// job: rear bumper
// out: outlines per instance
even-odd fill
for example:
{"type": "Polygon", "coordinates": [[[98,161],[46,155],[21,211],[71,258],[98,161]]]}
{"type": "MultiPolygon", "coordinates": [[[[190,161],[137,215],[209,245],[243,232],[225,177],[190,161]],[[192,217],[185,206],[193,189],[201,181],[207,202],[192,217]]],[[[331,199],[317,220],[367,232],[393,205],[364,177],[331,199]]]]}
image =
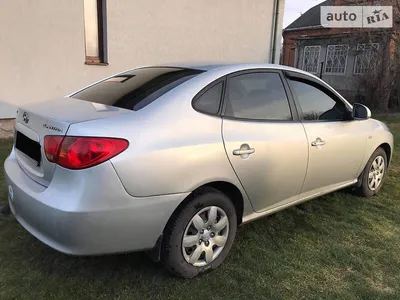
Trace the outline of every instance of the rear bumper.
{"type": "Polygon", "coordinates": [[[175,209],[188,194],[180,194],[138,198],[133,197],[127,194],[110,162],[105,163],[89,169],[78,171],[72,171],[57,167],[50,185],[45,187],[37,183],[27,176],[20,167],[13,152],[4,163],[6,183],[11,186],[13,197],[9,200],[12,211],[19,223],[29,232],[44,243],[58,251],[73,255],[92,255],[143,250],[154,247],[168,220],[175,209]]]}

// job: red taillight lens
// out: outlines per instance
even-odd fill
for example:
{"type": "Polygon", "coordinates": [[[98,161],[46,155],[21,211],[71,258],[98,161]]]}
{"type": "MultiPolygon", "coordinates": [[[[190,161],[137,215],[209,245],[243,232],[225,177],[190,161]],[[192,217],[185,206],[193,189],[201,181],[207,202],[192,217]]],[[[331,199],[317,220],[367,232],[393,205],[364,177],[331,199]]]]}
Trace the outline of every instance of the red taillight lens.
{"type": "Polygon", "coordinates": [[[49,161],[54,162],[65,168],[72,169],[82,169],[92,167],[110,159],[124,151],[128,147],[129,143],[125,139],[94,137],[77,137],[67,136],[62,138],[60,143],[56,136],[45,136],[45,153],[49,161]],[[46,138],[49,141],[46,143],[46,138]],[[57,147],[57,142],[59,142],[57,147]]]}
{"type": "Polygon", "coordinates": [[[44,146],[45,154],[47,158],[50,162],[55,162],[56,164],[57,160],[60,147],[64,137],[62,136],[45,136],[44,141],[44,146]]]}

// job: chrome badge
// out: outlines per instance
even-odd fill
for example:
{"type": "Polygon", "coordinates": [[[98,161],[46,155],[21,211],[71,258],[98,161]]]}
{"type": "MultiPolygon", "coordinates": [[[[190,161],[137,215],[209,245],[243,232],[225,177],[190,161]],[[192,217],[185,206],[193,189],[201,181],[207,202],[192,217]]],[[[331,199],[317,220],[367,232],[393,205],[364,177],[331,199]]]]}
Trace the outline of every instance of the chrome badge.
{"type": "Polygon", "coordinates": [[[23,115],[23,121],[27,124],[29,121],[29,117],[28,113],[24,112],[23,115]]]}

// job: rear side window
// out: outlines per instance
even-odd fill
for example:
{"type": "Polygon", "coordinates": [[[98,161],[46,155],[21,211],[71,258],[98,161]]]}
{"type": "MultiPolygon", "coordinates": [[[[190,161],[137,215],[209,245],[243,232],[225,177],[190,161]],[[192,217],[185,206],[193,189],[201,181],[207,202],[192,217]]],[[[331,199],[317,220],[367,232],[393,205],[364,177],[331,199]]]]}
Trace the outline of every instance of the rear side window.
{"type": "Polygon", "coordinates": [[[207,90],[199,96],[197,98],[194,102],[194,106],[196,110],[207,113],[212,114],[216,114],[218,113],[221,100],[222,93],[223,87],[223,82],[218,83],[207,90]]]}
{"type": "Polygon", "coordinates": [[[126,72],[112,77],[72,95],[71,97],[92,102],[128,109],[136,111],[146,106],[179,85],[203,72],[204,71],[190,69],[162,67],[149,67],[126,72]]]}
{"type": "Polygon", "coordinates": [[[292,120],[292,116],[284,86],[278,73],[260,73],[251,73],[240,75],[230,78],[227,91],[226,116],[245,119],[260,120],[292,120]]]}

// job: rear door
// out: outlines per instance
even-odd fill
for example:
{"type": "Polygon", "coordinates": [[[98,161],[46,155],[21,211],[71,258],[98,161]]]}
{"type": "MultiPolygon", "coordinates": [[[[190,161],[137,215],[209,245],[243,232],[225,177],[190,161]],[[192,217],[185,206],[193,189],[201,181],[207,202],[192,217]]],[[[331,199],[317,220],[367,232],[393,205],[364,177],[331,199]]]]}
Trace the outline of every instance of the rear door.
{"type": "Polygon", "coordinates": [[[298,77],[292,76],[287,80],[295,97],[294,98],[299,109],[299,114],[307,134],[309,153],[308,170],[301,197],[306,197],[315,195],[340,186],[349,184],[355,180],[363,159],[367,138],[367,130],[368,126],[362,126],[363,120],[354,120],[351,116],[351,107],[341,100],[339,96],[327,86],[312,79],[308,80],[302,76],[298,77]]]}
{"type": "Polygon", "coordinates": [[[226,153],[254,208],[257,212],[276,207],[297,200],[303,184],[306,173],[308,154],[307,140],[303,126],[298,120],[293,101],[284,89],[286,84],[282,79],[282,75],[279,71],[256,70],[231,74],[228,78],[224,99],[223,125],[222,130],[226,153]]]}

